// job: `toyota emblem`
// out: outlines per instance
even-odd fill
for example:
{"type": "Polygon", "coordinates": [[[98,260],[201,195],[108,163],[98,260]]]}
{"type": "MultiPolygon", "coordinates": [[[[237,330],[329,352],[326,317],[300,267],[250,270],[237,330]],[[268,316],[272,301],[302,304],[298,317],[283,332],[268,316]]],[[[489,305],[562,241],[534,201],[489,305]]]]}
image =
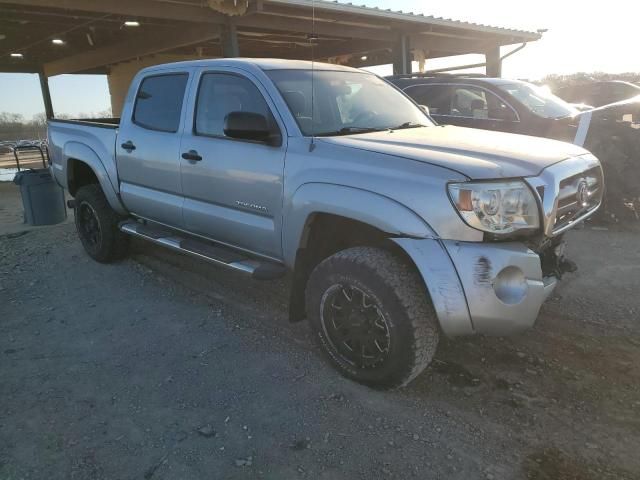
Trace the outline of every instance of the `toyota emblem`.
{"type": "Polygon", "coordinates": [[[590,193],[589,191],[587,182],[585,180],[581,180],[578,185],[577,190],[576,196],[578,204],[583,208],[588,206],[589,204],[590,193]]]}

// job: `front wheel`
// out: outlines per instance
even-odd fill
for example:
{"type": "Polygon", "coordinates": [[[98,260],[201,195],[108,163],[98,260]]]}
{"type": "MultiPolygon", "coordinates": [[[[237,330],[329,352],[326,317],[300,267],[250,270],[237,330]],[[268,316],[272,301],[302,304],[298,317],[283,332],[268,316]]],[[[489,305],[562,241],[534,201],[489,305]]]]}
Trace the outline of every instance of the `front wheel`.
{"type": "Polygon", "coordinates": [[[385,389],[405,386],[421,373],[431,361],[436,351],[439,335],[435,312],[429,300],[426,289],[418,273],[404,259],[389,251],[371,247],[356,247],[339,252],[326,259],[315,268],[310,277],[306,292],[307,313],[313,335],[330,363],[344,376],[372,387],[385,389]]]}
{"type": "Polygon", "coordinates": [[[108,263],[119,260],[126,255],[128,244],[128,237],[118,229],[118,224],[123,218],[112,209],[99,185],[91,184],[79,188],[75,197],[75,209],[74,213],[77,232],[85,250],[94,260],[103,263],[108,263]]]}

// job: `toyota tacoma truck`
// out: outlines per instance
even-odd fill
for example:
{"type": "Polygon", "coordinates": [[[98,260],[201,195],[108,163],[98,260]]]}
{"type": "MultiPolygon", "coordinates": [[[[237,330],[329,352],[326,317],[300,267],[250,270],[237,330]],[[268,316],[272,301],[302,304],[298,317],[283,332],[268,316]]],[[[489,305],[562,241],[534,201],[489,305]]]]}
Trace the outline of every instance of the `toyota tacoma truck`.
{"type": "Polygon", "coordinates": [[[53,175],[70,194],[78,235],[87,253],[98,262],[113,262],[126,255],[128,238],[137,237],[262,280],[290,275],[290,319],[309,321],[313,335],[330,364],[347,377],[378,389],[406,386],[432,361],[440,335],[454,337],[475,334],[508,335],[533,326],[540,308],[564,272],[575,266],[563,256],[563,234],[593,214],[601,202],[604,186],[600,162],[584,148],[554,140],[435,124],[421,107],[395,87],[371,73],[334,65],[283,60],[217,59],[176,63],[145,68],[133,79],[120,118],[89,121],[50,120],[48,129],[53,175]]]}

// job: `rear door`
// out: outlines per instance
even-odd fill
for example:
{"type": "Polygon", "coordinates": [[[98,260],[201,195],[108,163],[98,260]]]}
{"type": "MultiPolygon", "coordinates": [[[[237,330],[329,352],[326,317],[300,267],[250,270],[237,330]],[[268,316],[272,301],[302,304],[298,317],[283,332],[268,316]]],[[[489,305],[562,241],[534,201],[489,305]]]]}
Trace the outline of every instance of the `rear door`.
{"type": "Polygon", "coordinates": [[[191,72],[187,69],[180,69],[151,73],[142,79],[138,87],[133,100],[128,102],[123,112],[120,131],[116,146],[116,155],[122,200],[129,211],[138,216],[179,228],[183,226],[182,215],[182,206],[183,200],[180,171],[180,151],[181,127],[186,103],[185,98],[191,72]]]}
{"type": "Polygon", "coordinates": [[[222,68],[215,70],[203,69],[196,74],[189,104],[188,121],[185,125],[181,149],[185,157],[180,163],[185,200],[183,209],[185,228],[191,232],[251,252],[277,259],[281,258],[281,221],[284,162],[287,138],[285,129],[266,90],[256,78],[240,70],[222,68]],[[224,134],[224,120],[229,113],[238,111],[258,113],[267,117],[273,129],[280,130],[283,141],[281,146],[271,146],[261,142],[233,139],[224,134]]]}

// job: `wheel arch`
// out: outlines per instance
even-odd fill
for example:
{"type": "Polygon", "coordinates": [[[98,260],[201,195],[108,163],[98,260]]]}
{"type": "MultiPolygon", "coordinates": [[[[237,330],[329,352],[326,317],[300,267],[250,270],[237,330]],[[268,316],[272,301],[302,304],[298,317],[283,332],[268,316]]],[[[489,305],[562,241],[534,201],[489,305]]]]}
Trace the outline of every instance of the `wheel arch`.
{"type": "Polygon", "coordinates": [[[318,216],[327,215],[348,219],[373,228],[390,236],[417,238],[435,238],[436,234],[430,226],[413,211],[395,200],[374,192],[347,186],[322,183],[307,183],[298,188],[291,198],[283,216],[285,220],[283,227],[283,256],[289,267],[294,265],[298,249],[303,245],[310,226],[318,216]]]}
{"type": "Polygon", "coordinates": [[[343,249],[355,246],[378,246],[397,250],[413,264],[411,257],[401,248],[389,240],[395,237],[424,238],[433,238],[435,233],[426,222],[405,206],[385,196],[355,188],[337,185],[319,184],[306,184],[295,193],[284,216],[287,222],[283,231],[283,250],[285,261],[293,270],[293,277],[289,312],[291,321],[299,321],[305,317],[304,293],[309,276],[314,267],[325,258],[343,249]]]}
{"type": "Polygon", "coordinates": [[[66,160],[66,182],[69,192],[73,197],[81,186],[91,183],[98,183],[103,191],[109,203],[114,210],[121,214],[126,214],[126,210],[121,202],[117,192],[113,186],[106,170],[98,155],[90,147],[78,142],[69,142],[65,145],[64,152],[64,157],[66,160]]]}

